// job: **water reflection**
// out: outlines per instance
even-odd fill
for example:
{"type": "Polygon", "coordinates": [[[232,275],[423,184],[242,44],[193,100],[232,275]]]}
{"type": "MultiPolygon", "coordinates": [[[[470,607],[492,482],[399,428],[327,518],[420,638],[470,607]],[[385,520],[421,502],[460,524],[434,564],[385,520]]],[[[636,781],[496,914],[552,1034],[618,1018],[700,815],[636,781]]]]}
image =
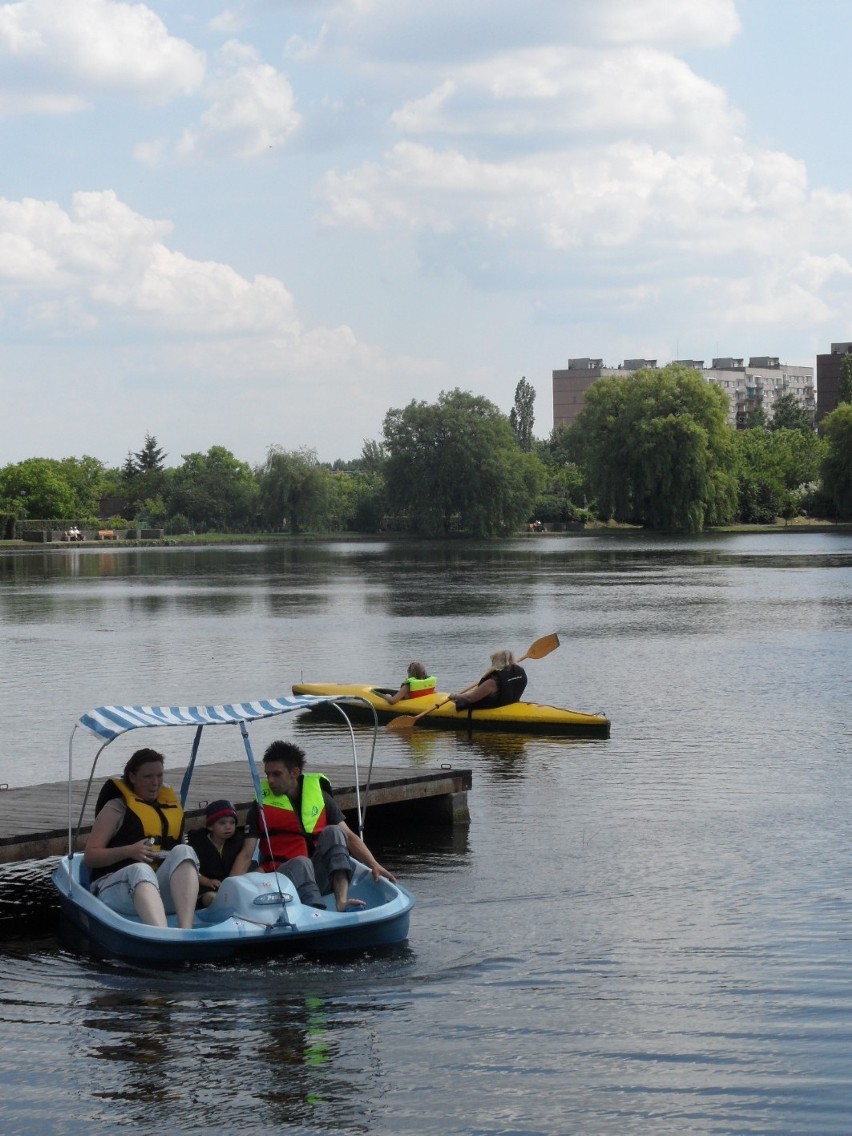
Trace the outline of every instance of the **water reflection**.
{"type": "MultiPolygon", "coordinates": [[[[848,1069],[852,1054],[850,985],[848,644],[852,615],[852,538],[780,535],[687,540],[587,537],[500,543],[293,547],[113,557],[120,578],[86,579],[41,553],[31,555],[44,572],[18,581],[1,555],[0,605],[10,633],[0,641],[6,695],[3,781],[42,780],[65,771],[67,725],[82,710],[107,701],[204,701],[284,692],[297,678],[397,685],[412,656],[435,668],[442,689],[459,689],[479,673],[495,645],[521,652],[541,633],[560,632],[560,650],[529,665],[530,695],[541,701],[610,713],[614,731],[607,741],[415,729],[410,737],[380,731],[374,773],[448,767],[472,770],[471,823],[452,829],[430,823],[386,831],[368,802],[365,833],[371,849],[416,895],[409,947],[398,955],[338,963],[281,959],[159,972],[65,955],[51,937],[13,937],[38,881],[24,881],[6,906],[0,962],[0,1109],[4,1132],[108,1133],[165,1121],[173,1131],[429,1133],[594,1131],[604,1136],[661,1131],[845,1134],[848,1129],[848,1069]],[[130,594],[170,596],[166,605],[128,620],[130,594]],[[204,614],[207,589],[233,591],[235,604],[204,614]]],[[[352,752],[340,726],[306,716],[275,725],[273,735],[297,738],[315,771],[346,766],[352,752]]],[[[366,759],[372,729],[358,726],[359,753],[366,759]]]]}
{"type": "Polygon", "coordinates": [[[364,1024],[365,1006],[341,1003],[322,990],[295,991],[285,979],[283,991],[277,967],[211,973],[206,982],[195,978],[188,986],[148,976],[149,991],[131,994],[126,987],[94,994],[81,1009],[80,1027],[92,1040],[81,1053],[87,1072],[88,1092],[97,1119],[150,1127],[152,1106],[168,1108],[171,1130],[258,1131],[319,1129],[329,1122],[332,1108],[335,1130],[367,1133],[371,1098],[382,1078],[382,1061],[364,1024]],[[268,996],[245,1002],[246,978],[266,986],[268,996]],[[370,1071],[354,1080],[349,1071],[355,1057],[370,1071]],[[224,983],[236,986],[233,995],[216,989],[224,983]],[[191,1020],[191,1041],[186,1027],[191,1020]]]}

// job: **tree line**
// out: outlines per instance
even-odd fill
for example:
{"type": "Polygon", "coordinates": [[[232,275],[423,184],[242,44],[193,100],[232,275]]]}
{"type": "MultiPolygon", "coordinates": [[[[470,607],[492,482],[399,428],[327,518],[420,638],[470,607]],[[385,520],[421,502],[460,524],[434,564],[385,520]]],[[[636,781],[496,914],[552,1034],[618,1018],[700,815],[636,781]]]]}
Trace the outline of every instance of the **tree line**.
{"type": "Polygon", "coordinates": [[[534,390],[524,377],[516,386],[514,404],[506,415],[489,399],[457,389],[441,393],[435,403],[415,401],[386,413],[381,440],[366,440],[358,458],[320,463],[314,450],[270,447],[263,463],[253,467],[222,446],[182,456],[179,464],[166,466],[167,455],[153,434],[116,469],[92,457],[32,458],[0,468],[0,506],[8,536],[16,521],[117,528],[158,527],[169,533],[344,532],[400,532],[433,537],[459,533],[477,536],[505,535],[532,521],[554,524],[611,521],[670,531],[692,532],[727,523],[768,523],[801,515],[842,520],[852,519],[852,357],[843,361],[839,407],[815,430],[809,414],[790,395],[776,399],[771,420],[759,408],[742,431],[727,422],[727,396],[690,368],[678,364],[600,379],[587,390],[583,408],[572,426],[555,428],[547,439],[534,438],[534,390]]]}

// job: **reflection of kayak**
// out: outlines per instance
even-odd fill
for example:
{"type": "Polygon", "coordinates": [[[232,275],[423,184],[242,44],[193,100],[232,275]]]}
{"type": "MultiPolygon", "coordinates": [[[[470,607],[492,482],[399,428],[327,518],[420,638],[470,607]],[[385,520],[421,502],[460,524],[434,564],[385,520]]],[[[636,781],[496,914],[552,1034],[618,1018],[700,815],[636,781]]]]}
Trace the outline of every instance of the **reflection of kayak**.
{"type": "MultiPolygon", "coordinates": [[[[320,695],[343,700],[356,698],[364,701],[346,703],[347,712],[354,718],[367,718],[372,721],[374,710],[380,720],[388,721],[400,715],[413,716],[437,706],[432,712],[418,720],[417,727],[446,727],[467,729],[470,723],[476,729],[499,730],[513,732],[608,737],[610,733],[610,721],[603,713],[588,713],[529,702],[520,702],[489,710],[456,711],[452,701],[440,706],[450,695],[441,692],[404,700],[390,706],[382,695],[395,693],[395,689],[361,684],[299,683],[292,687],[294,695],[320,695]]],[[[311,712],[320,714],[327,703],[311,706],[311,712]]]]}

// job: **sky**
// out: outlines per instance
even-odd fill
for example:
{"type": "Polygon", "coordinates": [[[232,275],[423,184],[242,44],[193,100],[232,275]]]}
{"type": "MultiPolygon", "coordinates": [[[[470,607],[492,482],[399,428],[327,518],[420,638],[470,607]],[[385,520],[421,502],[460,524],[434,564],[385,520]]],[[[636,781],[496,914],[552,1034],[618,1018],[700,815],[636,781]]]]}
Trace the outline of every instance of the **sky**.
{"type": "Polygon", "coordinates": [[[385,412],[459,388],[487,397],[508,414],[522,376],[536,391],[534,433],[546,438],[553,427],[551,373],[573,357],[657,359],[770,356],[809,367],[833,342],[852,340],[852,153],[846,137],[852,0],[348,0],[147,0],[19,0],[0,4],[0,466],[34,457],[92,456],[117,467],[152,434],[175,466],[184,455],[220,446],[256,466],[272,447],[313,450],[321,462],[358,457],[365,440],[381,441],[385,412]]]}

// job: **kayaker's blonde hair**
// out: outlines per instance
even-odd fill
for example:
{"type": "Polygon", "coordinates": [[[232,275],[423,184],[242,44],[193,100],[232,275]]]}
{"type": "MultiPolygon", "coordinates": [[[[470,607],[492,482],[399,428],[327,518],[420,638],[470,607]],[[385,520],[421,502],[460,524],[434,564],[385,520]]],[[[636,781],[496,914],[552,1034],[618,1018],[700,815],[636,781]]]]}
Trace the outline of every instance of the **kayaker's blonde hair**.
{"type": "Polygon", "coordinates": [[[422,663],[418,661],[412,661],[408,667],[407,673],[408,677],[422,680],[427,678],[427,673],[426,669],[422,663]]]}
{"type": "Polygon", "coordinates": [[[515,662],[513,652],[509,650],[498,650],[491,654],[491,667],[496,670],[501,670],[508,666],[512,666],[515,662]]]}

